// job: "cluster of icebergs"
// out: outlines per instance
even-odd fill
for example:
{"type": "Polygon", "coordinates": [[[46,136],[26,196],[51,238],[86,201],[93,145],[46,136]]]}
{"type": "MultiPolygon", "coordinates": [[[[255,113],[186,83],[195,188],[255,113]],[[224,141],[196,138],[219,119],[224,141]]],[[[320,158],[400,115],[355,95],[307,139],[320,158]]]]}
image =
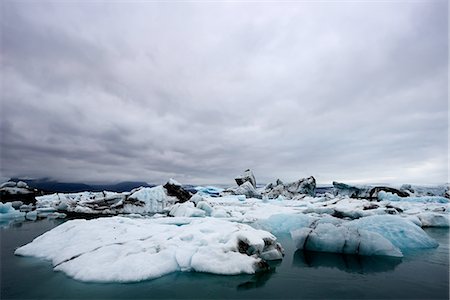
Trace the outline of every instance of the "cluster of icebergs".
{"type": "MultiPolygon", "coordinates": [[[[282,259],[284,251],[275,236],[287,235],[292,238],[297,248],[302,250],[372,256],[402,257],[411,249],[438,247],[438,243],[426,234],[422,227],[449,227],[449,199],[445,198],[446,188],[436,189],[440,194],[415,193],[411,186],[404,195],[405,188],[398,189],[386,187],[354,187],[336,183],[334,192],[316,193],[315,179],[311,177],[287,184],[279,181],[258,189],[253,173],[247,169],[243,175],[236,178],[237,187],[223,189],[210,186],[196,187],[193,195],[172,179],[166,185],[149,188],[141,188],[125,193],[92,193],[56,194],[37,197],[36,210],[70,214],[116,215],[89,220],[71,220],[42,235],[30,243],[16,250],[16,254],[41,257],[52,261],[55,269],[62,271],[74,278],[85,281],[136,281],[154,278],[176,271],[195,271],[222,274],[252,273],[269,268],[266,261],[282,259]]],[[[14,208],[7,204],[1,204],[0,213],[15,213],[14,208]]]]}

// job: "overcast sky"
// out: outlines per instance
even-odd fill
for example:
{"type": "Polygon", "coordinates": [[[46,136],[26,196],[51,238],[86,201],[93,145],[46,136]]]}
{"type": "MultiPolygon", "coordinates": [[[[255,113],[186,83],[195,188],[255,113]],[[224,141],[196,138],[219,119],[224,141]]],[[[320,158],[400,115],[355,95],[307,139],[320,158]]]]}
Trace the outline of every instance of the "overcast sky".
{"type": "Polygon", "coordinates": [[[104,1],[16,2],[4,0],[1,5],[1,176],[48,177],[63,181],[99,182],[137,180],[158,183],[173,177],[183,183],[229,183],[246,168],[252,168],[258,182],[268,182],[277,178],[287,181],[313,175],[323,184],[334,180],[347,182],[436,183],[447,182],[448,158],[448,1],[354,1],[236,3],[202,2],[104,1]]]}

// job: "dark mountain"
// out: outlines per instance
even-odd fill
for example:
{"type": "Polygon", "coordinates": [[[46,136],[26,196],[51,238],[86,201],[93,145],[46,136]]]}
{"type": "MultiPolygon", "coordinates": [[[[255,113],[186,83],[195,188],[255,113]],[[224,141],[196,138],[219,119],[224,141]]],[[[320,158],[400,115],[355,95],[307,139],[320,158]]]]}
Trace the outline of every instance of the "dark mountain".
{"type": "Polygon", "coordinates": [[[102,191],[106,191],[121,192],[130,191],[135,188],[142,186],[147,187],[152,187],[156,185],[149,184],[145,182],[134,182],[130,181],[111,184],[104,184],[100,185],[96,184],[90,184],[71,182],[61,182],[45,179],[29,179],[11,178],[12,181],[23,181],[27,183],[30,187],[47,192],[76,193],[74,192],[92,191],[97,192],[102,191]]]}

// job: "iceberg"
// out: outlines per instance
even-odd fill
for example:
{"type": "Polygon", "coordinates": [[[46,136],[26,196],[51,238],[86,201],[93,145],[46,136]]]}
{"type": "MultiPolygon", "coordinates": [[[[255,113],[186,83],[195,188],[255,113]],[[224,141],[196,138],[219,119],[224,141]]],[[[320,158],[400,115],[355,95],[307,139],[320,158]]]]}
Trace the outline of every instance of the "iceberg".
{"type": "Polygon", "coordinates": [[[298,249],[323,252],[366,255],[402,256],[402,251],[413,249],[438,247],[438,243],[427,235],[425,231],[407,218],[395,215],[373,215],[350,221],[339,219],[328,215],[316,216],[304,214],[278,214],[257,221],[253,224],[256,228],[260,228],[271,232],[276,235],[286,234],[290,233],[298,249]]]}
{"type": "Polygon", "coordinates": [[[399,216],[389,215],[377,215],[373,216],[370,216],[349,222],[345,225],[351,228],[361,229],[379,234],[391,242],[395,246],[402,250],[425,248],[434,248],[438,246],[438,244],[435,240],[428,236],[424,230],[409,220],[399,216]]]}
{"type": "Polygon", "coordinates": [[[378,194],[383,191],[392,193],[397,195],[401,197],[407,197],[411,194],[409,192],[404,190],[400,190],[395,188],[383,186],[376,186],[374,187],[366,185],[358,186],[354,186],[343,183],[333,182],[333,187],[335,196],[339,195],[340,196],[347,196],[351,198],[359,198],[376,199],[378,194]]]}
{"type": "Polygon", "coordinates": [[[449,188],[448,184],[444,185],[438,185],[432,186],[434,185],[422,186],[419,185],[403,184],[400,189],[405,191],[407,192],[412,196],[420,197],[423,196],[438,196],[448,198],[450,198],[446,196],[446,194],[448,195],[449,188]]]}
{"type": "Polygon", "coordinates": [[[223,195],[243,195],[247,197],[248,198],[256,198],[261,199],[262,197],[261,195],[249,181],[246,181],[237,187],[234,187],[226,189],[220,194],[223,195]]]}
{"type": "Polygon", "coordinates": [[[250,274],[269,268],[266,260],[277,260],[283,258],[283,249],[271,233],[253,228],[247,225],[211,218],[160,218],[156,219],[146,218],[107,217],[88,220],[74,220],[68,221],[36,238],[30,243],[15,250],[16,255],[44,258],[51,261],[55,271],[60,271],[77,280],[91,282],[133,282],[155,278],[177,271],[192,271],[228,275],[245,273],[250,274]]]}
{"type": "Polygon", "coordinates": [[[315,197],[316,182],[314,177],[310,175],[310,177],[297,180],[293,182],[284,184],[279,178],[275,183],[271,183],[267,185],[264,189],[263,194],[266,197],[270,199],[275,199],[281,196],[287,199],[291,199],[295,197],[303,196],[307,195],[315,197]]]}
{"type": "Polygon", "coordinates": [[[416,215],[420,221],[422,227],[449,227],[449,217],[448,213],[444,214],[442,214],[431,212],[424,212],[416,215]]]}
{"type": "Polygon", "coordinates": [[[246,182],[250,182],[253,187],[256,188],[256,181],[255,177],[253,173],[250,169],[246,169],[242,175],[236,177],[235,180],[238,186],[240,186],[244,183],[246,182]]]}
{"type": "Polygon", "coordinates": [[[313,228],[303,228],[292,231],[291,236],[295,243],[298,250],[305,250],[323,252],[354,254],[369,256],[376,255],[384,256],[403,257],[402,252],[388,240],[379,234],[361,229],[344,226],[339,226],[329,223],[321,223],[313,228]]]}
{"type": "Polygon", "coordinates": [[[22,218],[26,215],[25,214],[24,212],[21,212],[15,209],[10,202],[4,203],[0,202],[0,220],[6,220],[11,219],[22,218]]]}
{"type": "Polygon", "coordinates": [[[275,214],[266,219],[264,219],[257,221],[253,224],[254,227],[263,229],[268,231],[276,235],[287,234],[293,230],[305,227],[310,227],[312,223],[318,219],[314,217],[304,214],[275,214]]]}
{"type": "Polygon", "coordinates": [[[142,188],[135,192],[129,196],[126,203],[124,203],[123,212],[128,213],[159,213],[164,211],[168,207],[176,202],[176,199],[167,195],[165,190],[162,185],[150,188],[142,188]],[[137,207],[136,203],[129,200],[135,200],[143,204],[143,205],[137,207]]]}
{"type": "Polygon", "coordinates": [[[215,187],[213,186],[204,186],[206,187],[200,186],[195,187],[195,189],[197,191],[196,195],[203,196],[218,197],[220,194],[224,189],[215,187]]]}
{"type": "Polygon", "coordinates": [[[178,202],[182,203],[187,201],[191,198],[192,194],[188,191],[183,188],[180,183],[174,180],[175,179],[171,179],[163,186],[166,191],[167,195],[170,196],[174,197],[178,199],[177,203],[178,202]]]}
{"type": "Polygon", "coordinates": [[[439,196],[418,196],[400,197],[397,195],[389,192],[381,191],[378,194],[378,199],[381,201],[404,201],[408,202],[429,203],[449,203],[449,199],[439,196]]]}

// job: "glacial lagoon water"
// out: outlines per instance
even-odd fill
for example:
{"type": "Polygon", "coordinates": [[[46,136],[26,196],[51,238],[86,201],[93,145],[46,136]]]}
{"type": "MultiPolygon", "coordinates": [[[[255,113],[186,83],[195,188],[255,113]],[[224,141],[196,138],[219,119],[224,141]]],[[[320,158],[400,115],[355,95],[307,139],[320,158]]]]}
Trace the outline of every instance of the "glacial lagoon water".
{"type": "Polygon", "coordinates": [[[54,272],[50,262],[35,258],[14,256],[13,252],[16,248],[29,242],[39,235],[62,223],[62,220],[43,220],[35,222],[14,223],[0,229],[1,235],[1,299],[33,299],[38,298],[77,299],[129,299],[136,298],[157,299],[164,298],[168,299],[183,298],[196,299],[200,298],[263,299],[285,298],[304,299],[316,298],[327,299],[341,299],[345,298],[362,299],[449,299],[449,230],[436,228],[425,229],[428,234],[439,242],[440,246],[435,249],[408,251],[402,259],[352,256],[346,255],[295,251],[293,243],[289,236],[278,236],[279,240],[285,249],[286,254],[282,262],[272,263],[272,271],[253,275],[222,276],[200,273],[174,273],[158,279],[129,284],[108,283],[110,284],[86,283],[76,281],[59,272],[54,272]]]}

